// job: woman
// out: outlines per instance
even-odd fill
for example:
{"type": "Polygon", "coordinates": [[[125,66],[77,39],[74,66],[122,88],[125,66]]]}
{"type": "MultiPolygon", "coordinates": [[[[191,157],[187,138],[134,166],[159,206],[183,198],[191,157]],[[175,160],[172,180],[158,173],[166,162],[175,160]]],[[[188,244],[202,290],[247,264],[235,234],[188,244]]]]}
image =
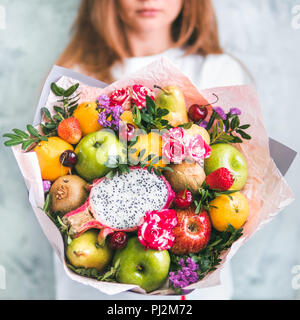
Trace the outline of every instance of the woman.
{"type": "MultiPolygon", "coordinates": [[[[250,79],[247,73],[236,60],[224,53],[220,46],[218,37],[217,24],[211,0],[82,0],[78,15],[73,28],[74,33],[71,41],[59,59],[58,64],[67,68],[71,68],[109,83],[133,72],[162,56],[167,57],[193,81],[199,89],[221,86],[250,83],[250,79]]],[[[57,299],[94,299],[108,299],[109,297],[94,290],[73,282],[66,277],[59,262],[56,262],[57,278],[57,299]]],[[[229,299],[232,292],[229,266],[226,266],[222,273],[222,284],[213,288],[197,290],[190,294],[188,298],[197,299],[229,299]]],[[[130,293],[126,293],[111,297],[115,299],[141,299],[141,296],[130,293]]],[[[172,297],[163,297],[164,300],[172,297]]]]}

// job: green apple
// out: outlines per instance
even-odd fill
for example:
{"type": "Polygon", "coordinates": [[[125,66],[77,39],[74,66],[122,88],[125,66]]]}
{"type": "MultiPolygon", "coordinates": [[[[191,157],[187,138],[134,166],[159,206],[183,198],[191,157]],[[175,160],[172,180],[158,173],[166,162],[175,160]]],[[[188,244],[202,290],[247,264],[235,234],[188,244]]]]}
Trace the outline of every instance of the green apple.
{"type": "Polygon", "coordinates": [[[139,286],[148,292],[152,291],[160,287],[165,281],[168,275],[170,264],[170,258],[168,250],[157,251],[159,250],[146,249],[139,241],[137,237],[133,237],[128,240],[127,246],[123,249],[117,251],[113,260],[113,266],[119,261],[120,265],[116,280],[121,283],[134,284],[139,286]]]}
{"type": "Polygon", "coordinates": [[[66,251],[66,255],[69,261],[74,267],[95,268],[101,273],[112,259],[112,249],[110,249],[106,243],[103,247],[96,246],[99,232],[95,230],[90,230],[85,232],[77,238],[73,239],[71,243],[67,247],[66,251]]]}
{"type": "Polygon", "coordinates": [[[75,150],[78,158],[75,168],[77,172],[80,176],[86,180],[91,181],[97,178],[100,178],[107,174],[111,169],[107,165],[109,159],[114,159],[118,156],[122,157],[124,154],[122,151],[122,145],[117,138],[113,131],[105,129],[103,129],[96,132],[88,134],[80,141],[75,150]]]}
{"type": "Polygon", "coordinates": [[[248,176],[248,169],[246,161],[244,157],[241,152],[231,145],[225,143],[216,144],[211,146],[212,151],[211,152],[211,156],[205,160],[204,164],[204,168],[206,175],[207,175],[216,170],[222,167],[226,168],[233,174],[234,178],[234,182],[230,190],[241,190],[246,183],[248,176]]]}

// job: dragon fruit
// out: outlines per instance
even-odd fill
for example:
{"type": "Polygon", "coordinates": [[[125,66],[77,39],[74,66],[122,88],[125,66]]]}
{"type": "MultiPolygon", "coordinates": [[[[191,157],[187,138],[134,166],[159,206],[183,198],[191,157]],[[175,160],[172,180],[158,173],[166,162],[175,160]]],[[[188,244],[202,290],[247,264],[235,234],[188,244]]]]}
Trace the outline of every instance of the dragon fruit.
{"type": "Polygon", "coordinates": [[[175,195],[168,181],[162,176],[158,176],[153,173],[150,173],[145,169],[137,167],[131,167],[130,172],[120,175],[116,175],[113,179],[102,178],[93,182],[88,200],[80,207],[75,210],[68,213],[63,217],[63,222],[69,226],[69,232],[71,236],[76,237],[87,230],[93,228],[101,229],[98,240],[103,239],[109,234],[115,231],[126,231],[128,232],[137,230],[139,222],[144,216],[147,211],[162,210],[168,208],[173,200],[175,195]]]}

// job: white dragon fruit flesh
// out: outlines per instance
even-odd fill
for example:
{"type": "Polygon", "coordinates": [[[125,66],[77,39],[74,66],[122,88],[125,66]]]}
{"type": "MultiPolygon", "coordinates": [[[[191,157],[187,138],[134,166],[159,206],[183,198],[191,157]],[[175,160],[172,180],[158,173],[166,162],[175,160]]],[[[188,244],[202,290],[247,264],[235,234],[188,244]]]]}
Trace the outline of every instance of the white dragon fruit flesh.
{"type": "Polygon", "coordinates": [[[136,230],[138,224],[147,211],[160,210],[168,208],[173,200],[175,195],[168,181],[162,176],[158,176],[153,173],[149,173],[148,170],[137,167],[131,167],[130,172],[121,175],[117,175],[111,179],[104,178],[94,181],[87,202],[79,208],[66,214],[63,218],[64,223],[70,226],[70,234],[75,237],[80,235],[83,232],[91,228],[105,229],[105,235],[117,230],[128,231],[132,231],[136,230]]]}

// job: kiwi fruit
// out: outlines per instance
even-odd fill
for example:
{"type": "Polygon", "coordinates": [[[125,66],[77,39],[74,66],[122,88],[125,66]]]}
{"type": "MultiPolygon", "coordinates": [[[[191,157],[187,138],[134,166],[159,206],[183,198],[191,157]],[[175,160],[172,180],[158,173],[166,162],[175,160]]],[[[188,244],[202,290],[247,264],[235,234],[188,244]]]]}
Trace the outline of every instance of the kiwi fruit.
{"type": "Polygon", "coordinates": [[[66,175],[60,177],[55,181],[51,187],[49,192],[51,200],[51,208],[52,212],[59,212],[63,214],[74,210],[82,205],[86,200],[88,196],[88,185],[86,181],[76,175],[66,175]]]}
{"type": "Polygon", "coordinates": [[[188,189],[193,193],[197,192],[199,188],[200,188],[206,177],[204,170],[201,165],[195,162],[189,163],[184,161],[180,164],[171,164],[170,167],[174,172],[166,171],[163,173],[170,184],[172,188],[176,193],[183,190],[188,189]]]}

